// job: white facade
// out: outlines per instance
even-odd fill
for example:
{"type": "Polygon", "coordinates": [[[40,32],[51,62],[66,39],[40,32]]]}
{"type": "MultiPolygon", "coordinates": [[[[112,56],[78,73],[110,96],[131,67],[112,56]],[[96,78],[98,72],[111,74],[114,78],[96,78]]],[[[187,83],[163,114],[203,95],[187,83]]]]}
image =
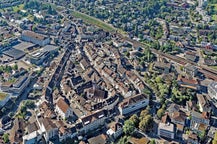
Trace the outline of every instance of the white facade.
{"type": "Polygon", "coordinates": [[[142,100],[132,104],[124,107],[120,106],[118,108],[120,112],[121,115],[124,115],[140,109],[146,107],[149,103],[149,99],[148,98],[143,100],[142,100]]]}
{"type": "Polygon", "coordinates": [[[217,82],[214,82],[214,81],[208,85],[208,93],[211,98],[217,100],[217,82]]]}
{"type": "Polygon", "coordinates": [[[73,116],[73,112],[71,108],[69,107],[66,112],[63,112],[57,105],[56,107],[56,111],[63,119],[70,118],[68,117],[73,116]]]}
{"type": "MultiPolygon", "coordinates": [[[[38,36],[34,36],[26,35],[24,32],[21,36],[21,39],[28,42],[33,42],[31,43],[37,44],[41,46],[44,46],[50,43],[50,38],[49,37],[45,37],[41,39],[39,38],[36,37],[38,36]]],[[[34,33],[35,35],[39,35],[39,34],[32,32],[29,33],[34,33]]]]}
{"type": "Polygon", "coordinates": [[[84,133],[88,133],[87,132],[98,128],[99,126],[104,125],[106,119],[105,115],[104,117],[97,119],[94,121],[90,123],[85,125],[85,123],[83,127],[80,131],[82,132],[83,130],[84,133]]]}
{"type": "Polygon", "coordinates": [[[175,138],[175,134],[174,130],[175,132],[174,125],[172,124],[159,123],[158,130],[158,136],[165,137],[165,138],[174,139],[175,138]]]}

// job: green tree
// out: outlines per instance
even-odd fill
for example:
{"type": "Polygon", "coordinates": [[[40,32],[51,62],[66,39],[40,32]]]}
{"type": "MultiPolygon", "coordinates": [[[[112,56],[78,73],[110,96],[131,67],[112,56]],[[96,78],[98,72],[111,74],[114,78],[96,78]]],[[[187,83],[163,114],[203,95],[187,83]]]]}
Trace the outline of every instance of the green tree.
{"type": "Polygon", "coordinates": [[[9,135],[10,134],[6,133],[3,135],[3,139],[4,143],[8,143],[9,141],[9,135]]]}
{"type": "Polygon", "coordinates": [[[139,119],[137,115],[135,114],[131,116],[129,120],[132,121],[135,127],[138,127],[139,123],[139,119]]]}
{"type": "Polygon", "coordinates": [[[157,117],[160,118],[162,117],[164,113],[164,109],[162,108],[160,108],[157,112],[157,117]]]}
{"type": "Polygon", "coordinates": [[[151,124],[153,121],[153,119],[151,115],[147,115],[140,121],[139,125],[139,129],[145,131],[147,131],[150,127],[151,129],[151,124]]]}
{"type": "Polygon", "coordinates": [[[135,127],[134,123],[130,120],[126,120],[123,127],[123,130],[126,135],[131,135],[135,129],[135,127]]]}
{"type": "Polygon", "coordinates": [[[217,132],[216,130],[214,138],[212,142],[212,144],[217,144],[217,132]]]}
{"type": "Polygon", "coordinates": [[[128,136],[124,136],[123,138],[122,136],[118,142],[118,144],[126,144],[129,138],[128,136]]]}

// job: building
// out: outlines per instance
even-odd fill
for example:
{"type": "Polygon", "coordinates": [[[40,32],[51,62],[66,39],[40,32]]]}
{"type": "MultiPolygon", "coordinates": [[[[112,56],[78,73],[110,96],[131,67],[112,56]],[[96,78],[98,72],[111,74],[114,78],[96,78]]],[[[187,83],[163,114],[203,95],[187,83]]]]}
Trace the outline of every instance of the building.
{"type": "Polygon", "coordinates": [[[209,125],[210,119],[210,114],[207,112],[203,112],[202,114],[195,111],[192,111],[191,116],[191,120],[190,127],[193,131],[197,132],[201,132],[206,130],[209,125]]]}
{"type": "Polygon", "coordinates": [[[188,64],[186,64],[184,68],[184,72],[188,75],[192,77],[195,77],[197,75],[198,71],[198,70],[195,66],[188,64]]]}
{"type": "Polygon", "coordinates": [[[64,119],[66,119],[73,116],[73,112],[71,107],[65,102],[63,98],[59,98],[57,101],[56,105],[56,109],[55,109],[58,114],[64,119]]]}
{"type": "Polygon", "coordinates": [[[102,110],[98,111],[94,113],[84,117],[80,119],[81,122],[83,127],[80,130],[81,133],[85,133],[85,134],[89,131],[96,129],[100,126],[104,125],[105,123],[105,121],[107,117],[107,111],[105,110],[102,110]]]}
{"type": "Polygon", "coordinates": [[[121,135],[123,132],[123,128],[122,124],[118,123],[119,122],[115,122],[111,124],[110,128],[107,132],[107,133],[109,136],[110,137],[114,140],[116,140],[120,135],[121,137],[121,135]]]}
{"type": "Polygon", "coordinates": [[[37,44],[41,46],[44,46],[50,43],[50,38],[46,36],[36,33],[32,31],[23,31],[21,37],[21,39],[28,42],[33,42],[31,43],[37,44]]]}
{"type": "Polygon", "coordinates": [[[208,85],[208,93],[211,98],[217,100],[217,82],[214,82],[214,81],[208,85]]]}
{"type": "Polygon", "coordinates": [[[174,139],[175,137],[175,129],[174,124],[170,123],[159,123],[158,130],[158,135],[161,137],[169,138],[170,139],[174,139]]]}
{"type": "Polygon", "coordinates": [[[58,47],[52,45],[48,45],[44,47],[39,50],[33,52],[28,55],[27,58],[32,64],[40,65],[53,55],[57,54],[58,50],[58,47]]]}
{"type": "Polygon", "coordinates": [[[25,75],[19,78],[18,79],[15,83],[11,84],[5,84],[5,83],[1,85],[1,90],[5,92],[12,93],[18,95],[20,95],[25,89],[29,84],[31,79],[31,77],[27,74],[25,74],[25,75]]]}
{"type": "Polygon", "coordinates": [[[198,103],[200,112],[210,112],[211,110],[211,106],[209,102],[206,97],[207,96],[197,94],[198,103]]]}
{"type": "Polygon", "coordinates": [[[189,78],[191,79],[184,77],[183,77],[179,75],[177,80],[179,85],[182,87],[189,88],[195,90],[200,90],[200,88],[199,81],[196,79],[189,78]]]}
{"type": "Polygon", "coordinates": [[[58,129],[56,125],[55,125],[51,119],[47,118],[42,118],[42,117],[38,119],[37,117],[37,120],[38,124],[41,132],[42,132],[46,142],[47,142],[51,139],[57,136],[58,136],[58,129]]]}
{"type": "Polygon", "coordinates": [[[125,115],[140,109],[146,107],[149,103],[149,97],[143,94],[137,94],[139,95],[132,96],[127,98],[123,100],[124,101],[120,103],[118,108],[120,112],[121,115],[125,115]]]}

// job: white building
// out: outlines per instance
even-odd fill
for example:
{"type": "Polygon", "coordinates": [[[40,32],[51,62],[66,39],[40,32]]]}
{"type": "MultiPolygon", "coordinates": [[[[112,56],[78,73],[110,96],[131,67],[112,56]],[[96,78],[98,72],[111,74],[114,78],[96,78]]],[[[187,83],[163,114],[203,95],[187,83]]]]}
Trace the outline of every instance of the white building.
{"type": "Polygon", "coordinates": [[[214,82],[214,81],[208,85],[208,93],[211,98],[217,100],[217,82],[214,82]]]}
{"type": "Polygon", "coordinates": [[[113,137],[113,140],[117,139],[120,135],[121,137],[121,135],[123,132],[123,126],[119,123],[115,122],[111,124],[110,128],[107,132],[107,136],[108,134],[112,139],[113,137]]]}
{"type": "Polygon", "coordinates": [[[159,123],[158,130],[158,136],[165,137],[165,138],[174,139],[175,135],[175,129],[174,124],[170,123],[165,124],[167,123],[159,123]]]}
{"type": "Polygon", "coordinates": [[[40,34],[36,33],[32,31],[23,31],[22,36],[21,34],[21,39],[28,42],[32,42],[32,43],[40,45],[40,46],[44,46],[50,43],[50,38],[40,34]]]}
{"type": "Polygon", "coordinates": [[[145,107],[149,104],[149,100],[148,96],[147,96],[143,94],[139,94],[134,96],[129,97],[119,104],[119,108],[118,106],[121,115],[125,115],[137,110],[138,110],[145,107]]]}
{"type": "Polygon", "coordinates": [[[71,107],[65,102],[63,98],[59,98],[56,105],[56,109],[55,109],[58,114],[64,119],[68,118],[72,116],[73,116],[73,112],[71,107]]]}
{"type": "Polygon", "coordinates": [[[39,126],[40,130],[43,134],[44,137],[47,143],[50,139],[51,139],[57,136],[58,136],[58,129],[56,125],[50,120],[52,119],[46,118],[39,118],[41,119],[37,119],[39,126]]]}
{"type": "Polygon", "coordinates": [[[83,128],[79,130],[83,133],[87,133],[89,131],[96,129],[100,126],[104,125],[105,123],[105,121],[107,117],[107,111],[105,110],[100,110],[102,111],[98,111],[90,115],[84,117],[80,119],[82,123],[83,127],[83,128]]]}

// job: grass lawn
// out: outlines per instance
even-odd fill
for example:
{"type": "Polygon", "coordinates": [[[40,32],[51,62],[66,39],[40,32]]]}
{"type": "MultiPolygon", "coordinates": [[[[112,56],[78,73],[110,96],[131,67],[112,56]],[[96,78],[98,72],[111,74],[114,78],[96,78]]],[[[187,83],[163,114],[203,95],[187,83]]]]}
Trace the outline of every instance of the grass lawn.
{"type": "Polygon", "coordinates": [[[217,66],[209,66],[209,67],[214,69],[217,70],[217,66]]]}
{"type": "Polygon", "coordinates": [[[21,5],[15,6],[13,7],[13,11],[16,12],[18,12],[18,10],[23,10],[24,6],[24,4],[19,4],[21,5]]]}
{"type": "Polygon", "coordinates": [[[0,100],[4,100],[7,96],[8,94],[1,92],[0,93],[0,100]]]}
{"type": "Polygon", "coordinates": [[[80,18],[85,21],[85,22],[90,24],[95,25],[105,30],[106,31],[110,32],[114,32],[116,29],[110,25],[100,20],[85,14],[75,11],[73,11],[72,14],[74,17],[80,18]]]}

